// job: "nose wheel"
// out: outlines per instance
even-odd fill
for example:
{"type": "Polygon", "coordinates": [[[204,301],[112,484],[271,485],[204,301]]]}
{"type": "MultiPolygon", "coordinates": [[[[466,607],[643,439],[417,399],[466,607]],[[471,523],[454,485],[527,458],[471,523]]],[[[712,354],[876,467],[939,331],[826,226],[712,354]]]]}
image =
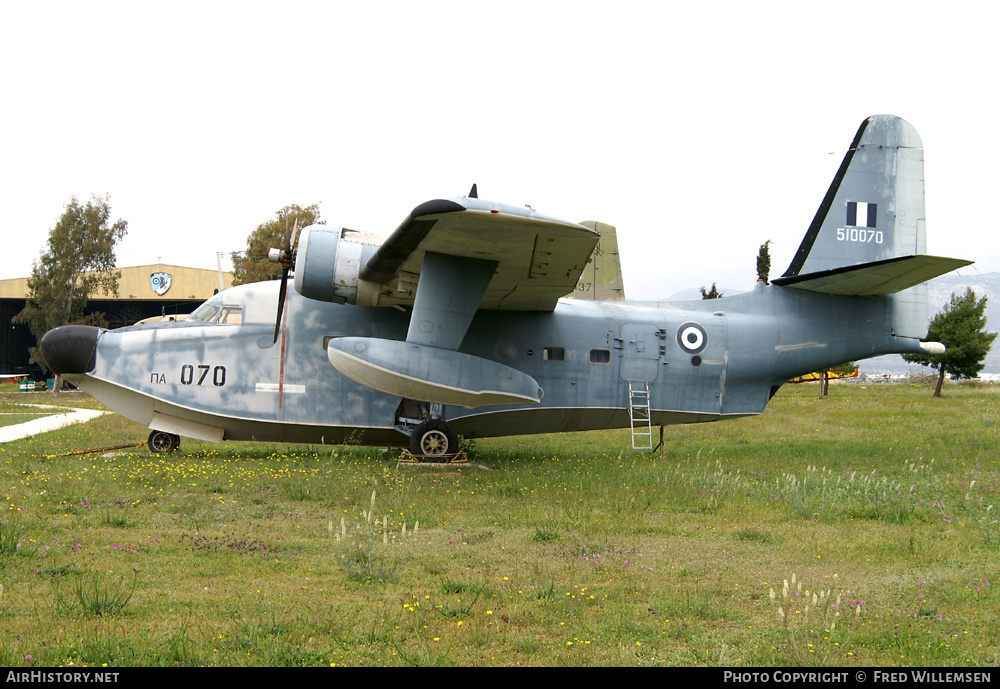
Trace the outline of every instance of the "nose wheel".
{"type": "Polygon", "coordinates": [[[431,419],[421,423],[415,428],[410,436],[409,447],[411,454],[420,457],[443,460],[458,453],[458,436],[446,422],[438,419],[431,419]]]}
{"type": "Polygon", "coordinates": [[[180,440],[179,436],[162,431],[153,430],[150,434],[148,440],[148,447],[153,453],[162,454],[173,452],[179,445],[180,440]]]}

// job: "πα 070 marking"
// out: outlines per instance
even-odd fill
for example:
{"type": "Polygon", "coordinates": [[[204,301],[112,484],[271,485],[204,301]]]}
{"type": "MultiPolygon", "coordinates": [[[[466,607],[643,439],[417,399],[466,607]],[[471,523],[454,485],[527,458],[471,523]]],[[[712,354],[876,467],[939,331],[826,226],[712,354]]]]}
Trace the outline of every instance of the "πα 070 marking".
{"type": "Polygon", "coordinates": [[[181,367],[180,378],[180,382],[185,385],[197,384],[199,386],[203,384],[208,376],[209,371],[212,371],[212,383],[217,387],[225,386],[226,380],[226,370],[225,366],[215,366],[214,368],[208,365],[200,364],[196,367],[190,364],[186,364],[181,367]],[[199,372],[197,377],[197,381],[195,384],[195,367],[199,372]]]}

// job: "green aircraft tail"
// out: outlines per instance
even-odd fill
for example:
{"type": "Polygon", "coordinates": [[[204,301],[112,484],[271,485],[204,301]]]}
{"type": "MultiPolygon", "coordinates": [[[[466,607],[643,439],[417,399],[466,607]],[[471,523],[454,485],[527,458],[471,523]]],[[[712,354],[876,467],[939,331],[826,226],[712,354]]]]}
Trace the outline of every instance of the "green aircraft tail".
{"type": "Polygon", "coordinates": [[[579,224],[600,233],[600,238],[581,276],[576,290],[567,296],[572,298],[602,301],[625,301],[625,295],[615,226],[593,221],[584,221],[579,224]]]}

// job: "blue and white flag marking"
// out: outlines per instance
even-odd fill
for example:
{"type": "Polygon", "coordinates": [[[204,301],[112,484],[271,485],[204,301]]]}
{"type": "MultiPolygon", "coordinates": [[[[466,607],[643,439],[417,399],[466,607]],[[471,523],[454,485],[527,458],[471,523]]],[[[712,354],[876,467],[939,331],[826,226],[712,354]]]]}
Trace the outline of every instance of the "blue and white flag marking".
{"type": "Polygon", "coordinates": [[[874,228],[877,226],[877,204],[864,202],[847,202],[846,225],[851,226],[874,228]]]}

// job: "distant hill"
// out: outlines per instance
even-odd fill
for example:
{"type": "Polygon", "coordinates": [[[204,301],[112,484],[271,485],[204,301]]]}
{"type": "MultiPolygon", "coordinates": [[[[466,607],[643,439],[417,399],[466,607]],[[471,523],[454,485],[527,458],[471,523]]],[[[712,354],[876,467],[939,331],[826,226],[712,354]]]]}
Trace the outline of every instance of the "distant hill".
{"type": "MultiPolygon", "coordinates": [[[[952,293],[964,293],[967,288],[971,287],[979,298],[987,295],[987,330],[996,332],[1000,329],[1000,272],[977,274],[970,268],[966,268],[963,275],[953,273],[931,280],[928,284],[928,293],[929,317],[932,317],[949,305],[952,293]]],[[[905,362],[900,355],[887,355],[866,360],[860,363],[861,371],[865,373],[883,372],[894,373],[917,372],[923,368],[905,362]]],[[[984,373],[1000,373],[1000,338],[998,338],[987,356],[984,373]]],[[[699,289],[690,289],[678,292],[667,299],[671,301],[697,300],[702,297],[699,289]]],[[[722,293],[727,296],[734,296],[746,290],[723,288],[722,293]]]]}

